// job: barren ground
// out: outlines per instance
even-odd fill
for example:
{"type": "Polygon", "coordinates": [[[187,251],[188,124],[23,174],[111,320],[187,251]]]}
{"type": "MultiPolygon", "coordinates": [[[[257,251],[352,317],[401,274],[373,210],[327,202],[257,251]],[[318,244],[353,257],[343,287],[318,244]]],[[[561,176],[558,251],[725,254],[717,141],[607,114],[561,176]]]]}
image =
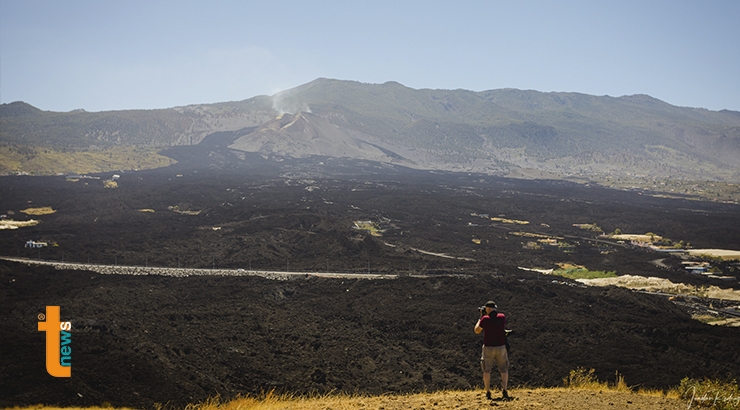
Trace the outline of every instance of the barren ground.
{"type": "MultiPolygon", "coordinates": [[[[256,410],[284,409],[289,410],[361,409],[403,410],[410,409],[485,409],[498,408],[514,410],[551,409],[580,410],[584,409],[601,410],[629,409],[652,410],[682,410],[696,407],[696,401],[689,407],[687,401],[658,395],[649,395],[626,392],[570,389],[517,389],[510,392],[510,400],[505,401],[500,398],[498,392],[494,392],[493,400],[486,399],[483,391],[448,391],[423,394],[364,396],[346,398],[330,396],[326,397],[277,401],[266,399],[253,407],[256,410]]],[[[251,399],[243,399],[230,403],[248,408],[255,403],[251,399]]]]}
{"type": "MultiPolygon", "coordinates": [[[[104,189],[100,179],[69,182],[60,177],[0,177],[0,209],[4,212],[36,207],[51,206],[57,213],[41,216],[41,224],[0,233],[0,248],[5,255],[103,264],[287,270],[306,272],[330,271],[398,274],[398,279],[326,279],[308,275],[284,281],[253,277],[200,276],[187,278],[108,275],[0,262],[0,299],[2,334],[0,338],[0,405],[33,404],[93,405],[108,402],[116,406],[153,407],[157,402],[183,406],[219,394],[224,398],[270,390],[303,394],[334,391],[369,394],[475,388],[481,384],[478,360],[480,339],[472,330],[480,303],[493,298],[508,317],[512,335],[511,386],[556,386],[575,367],[596,368],[598,379],[611,382],[617,370],[629,384],[664,389],[677,385],[683,377],[738,377],[740,330],[711,326],[693,320],[685,308],[661,296],[636,293],[615,287],[593,288],[520,270],[516,267],[550,267],[559,262],[574,262],[590,269],[668,278],[702,286],[717,282],[651,264],[656,254],[594,242],[573,223],[596,223],[609,232],[618,227],[627,232],[653,232],[705,248],[740,249],[737,206],[665,199],[554,182],[518,181],[471,175],[423,173],[362,164],[255,161],[250,165],[185,167],[186,151],[179,166],[153,171],[123,173],[116,189],[104,189]],[[48,305],[61,305],[62,319],[73,322],[73,378],[53,379],[44,370],[44,335],[37,331],[38,316],[48,305]],[[526,239],[511,233],[521,231],[566,235],[572,246],[567,253],[558,249],[525,250],[526,239]],[[380,237],[352,228],[355,221],[374,220],[384,232],[380,237]],[[514,226],[471,215],[482,214],[530,222],[528,226],[514,226]],[[27,240],[48,241],[52,246],[38,250],[22,247],[27,240]]],[[[515,407],[531,394],[519,389],[519,401],[495,404],[515,407]]],[[[481,405],[474,393],[470,393],[470,408],[481,405]]],[[[546,398],[526,402],[547,407],[546,398]]]]}

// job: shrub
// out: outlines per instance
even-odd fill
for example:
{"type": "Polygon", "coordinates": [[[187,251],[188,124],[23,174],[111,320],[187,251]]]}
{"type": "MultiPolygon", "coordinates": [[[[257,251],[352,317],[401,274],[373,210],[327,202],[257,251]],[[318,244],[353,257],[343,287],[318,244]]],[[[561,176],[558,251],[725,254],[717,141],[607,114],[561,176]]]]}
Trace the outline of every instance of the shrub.
{"type": "Polygon", "coordinates": [[[594,374],[595,370],[594,368],[587,370],[580,367],[574,370],[571,370],[568,377],[563,379],[563,383],[566,388],[598,388],[602,386],[594,374]]]}
{"type": "Polygon", "coordinates": [[[574,370],[571,370],[568,377],[563,379],[563,383],[565,388],[582,389],[605,390],[628,391],[632,390],[626,384],[623,376],[618,373],[620,372],[615,372],[615,382],[612,386],[607,382],[600,382],[595,375],[595,369],[591,369],[587,370],[580,367],[574,370]]]}

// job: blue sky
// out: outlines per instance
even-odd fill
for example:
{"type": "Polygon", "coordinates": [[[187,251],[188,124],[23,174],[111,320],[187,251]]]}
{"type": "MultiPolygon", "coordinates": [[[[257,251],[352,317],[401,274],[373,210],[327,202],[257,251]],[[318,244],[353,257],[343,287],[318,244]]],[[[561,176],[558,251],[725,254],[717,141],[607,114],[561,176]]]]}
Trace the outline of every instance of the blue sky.
{"type": "Polygon", "coordinates": [[[397,1],[180,1],[128,0],[78,1],[0,0],[0,103],[22,100],[45,110],[66,111],[81,108],[89,111],[162,108],[192,104],[240,100],[292,88],[320,77],[375,83],[396,81],[413,88],[485,90],[507,88],[576,92],[612,96],[647,94],[677,106],[740,110],[740,1],[630,1],[397,1]]]}

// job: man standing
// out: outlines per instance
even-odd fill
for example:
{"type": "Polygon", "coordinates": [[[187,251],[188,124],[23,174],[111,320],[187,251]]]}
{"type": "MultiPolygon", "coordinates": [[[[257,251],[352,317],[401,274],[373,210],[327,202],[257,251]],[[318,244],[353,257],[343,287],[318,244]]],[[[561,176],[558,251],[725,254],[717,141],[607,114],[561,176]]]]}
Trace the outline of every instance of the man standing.
{"type": "Polygon", "coordinates": [[[505,330],[506,322],[505,314],[497,312],[497,307],[496,303],[492,301],[488,301],[480,311],[481,317],[475,326],[474,330],[477,335],[484,331],[484,341],[482,349],[481,364],[482,365],[484,386],[486,390],[486,397],[491,400],[490,384],[491,372],[495,363],[501,376],[502,390],[502,395],[503,399],[509,399],[507,390],[508,380],[508,372],[509,362],[506,347],[506,334],[505,330]]]}

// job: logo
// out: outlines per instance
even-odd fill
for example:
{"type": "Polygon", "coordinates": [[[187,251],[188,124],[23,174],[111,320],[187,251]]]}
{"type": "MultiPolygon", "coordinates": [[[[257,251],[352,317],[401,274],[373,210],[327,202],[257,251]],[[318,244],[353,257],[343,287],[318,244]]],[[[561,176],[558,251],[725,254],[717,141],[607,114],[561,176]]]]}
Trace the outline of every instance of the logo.
{"type": "Polygon", "coordinates": [[[46,306],[46,315],[42,314],[38,314],[38,331],[46,332],[46,367],[47,371],[51,376],[58,377],[71,377],[71,355],[72,351],[71,344],[71,322],[60,322],[60,306],[46,306]]]}

